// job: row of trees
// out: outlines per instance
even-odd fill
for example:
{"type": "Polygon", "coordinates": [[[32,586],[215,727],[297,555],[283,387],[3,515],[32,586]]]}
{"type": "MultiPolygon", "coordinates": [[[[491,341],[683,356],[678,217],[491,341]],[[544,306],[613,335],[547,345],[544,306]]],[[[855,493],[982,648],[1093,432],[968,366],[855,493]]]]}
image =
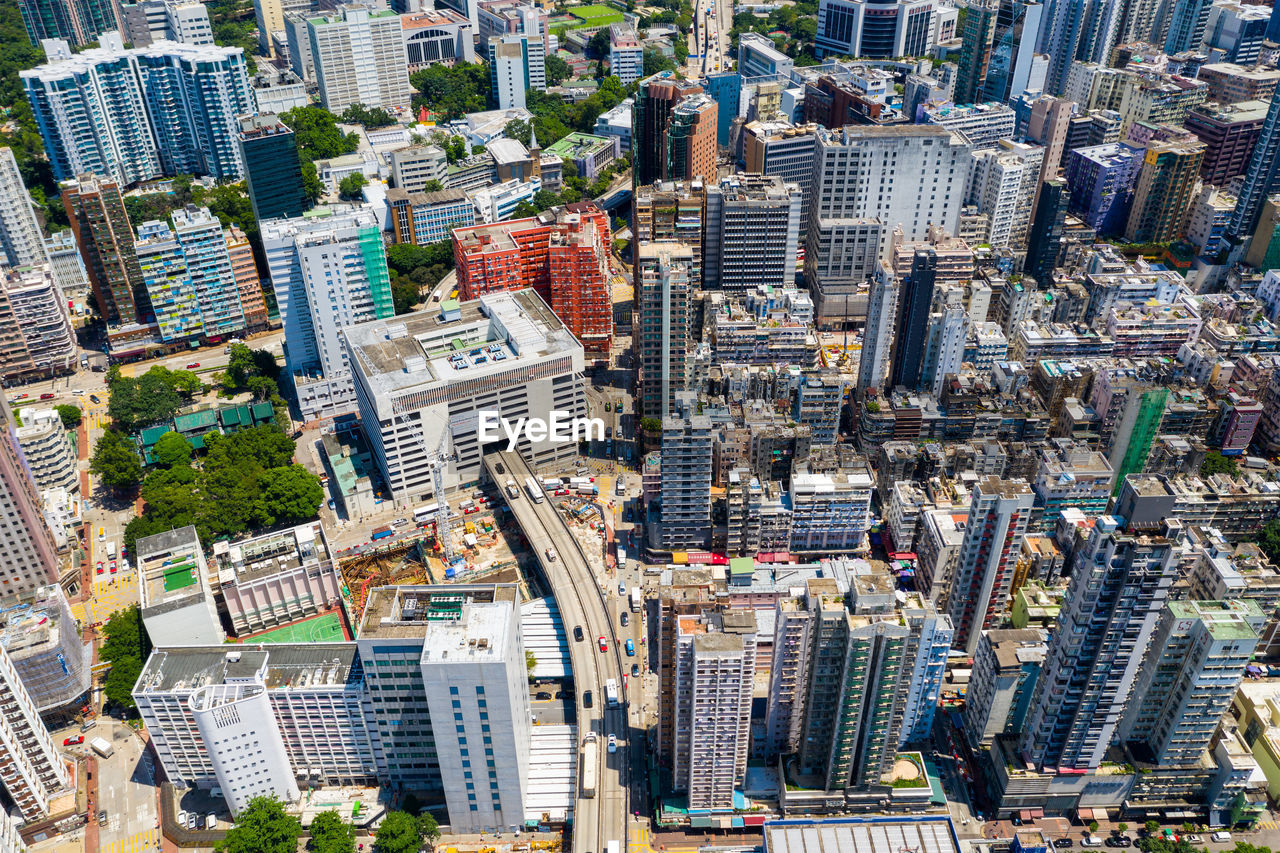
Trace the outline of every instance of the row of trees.
{"type": "MultiPolygon", "coordinates": [[[[235,823],[217,849],[223,853],[296,853],[298,842],[302,835],[302,827],[297,818],[287,813],[280,802],[270,797],[257,797],[238,815],[235,823]]],[[[416,853],[426,844],[433,844],[440,836],[437,821],[428,813],[417,814],[406,811],[393,811],[384,818],[375,833],[374,850],[378,853],[416,853]]],[[[316,815],[308,829],[310,837],[305,848],[312,853],[354,853],[356,845],[356,829],[343,821],[336,811],[327,811],[316,815]]]]}
{"type": "Polygon", "coordinates": [[[123,376],[119,366],[112,366],[107,373],[107,383],[110,395],[108,413],[116,427],[128,433],[145,426],[172,418],[182,406],[189,404],[193,398],[204,390],[203,383],[195,373],[185,370],[172,370],[156,365],[138,378],[123,376]]]}

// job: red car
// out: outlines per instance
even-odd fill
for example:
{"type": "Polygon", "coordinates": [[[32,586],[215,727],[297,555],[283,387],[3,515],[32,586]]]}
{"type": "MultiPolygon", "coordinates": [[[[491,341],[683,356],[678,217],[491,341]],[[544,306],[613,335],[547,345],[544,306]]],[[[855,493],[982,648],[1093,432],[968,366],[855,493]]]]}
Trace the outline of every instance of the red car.
{"type": "Polygon", "coordinates": [[[599,650],[603,653],[607,653],[608,649],[606,638],[603,636],[598,637],[599,650]]]}
{"type": "Polygon", "coordinates": [[[96,565],[96,574],[102,574],[104,571],[104,563],[100,560],[96,565]]]}
{"type": "Polygon", "coordinates": [[[110,564],[110,573],[117,573],[118,567],[117,561],[112,560],[110,564]]]}
{"type": "Polygon", "coordinates": [[[198,362],[194,362],[196,363],[191,363],[187,365],[187,369],[190,370],[198,368],[202,365],[198,362]]]}
{"type": "Polygon", "coordinates": [[[77,735],[65,738],[63,742],[64,746],[76,745],[84,743],[84,735],[77,735]]]}
{"type": "Polygon", "coordinates": [[[43,400],[54,399],[56,395],[53,393],[44,393],[40,395],[40,399],[43,400]]]}
{"type": "Polygon", "coordinates": [[[475,513],[479,511],[479,507],[475,506],[471,506],[464,510],[464,514],[470,514],[475,513]]]}
{"type": "Polygon", "coordinates": [[[20,400],[25,399],[30,395],[26,393],[22,393],[17,395],[12,398],[15,400],[20,400]]]}
{"type": "Polygon", "coordinates": [[[565,496],[569,494],[569,490],[565,489],[554,490],[554,496],[565,496]]]}

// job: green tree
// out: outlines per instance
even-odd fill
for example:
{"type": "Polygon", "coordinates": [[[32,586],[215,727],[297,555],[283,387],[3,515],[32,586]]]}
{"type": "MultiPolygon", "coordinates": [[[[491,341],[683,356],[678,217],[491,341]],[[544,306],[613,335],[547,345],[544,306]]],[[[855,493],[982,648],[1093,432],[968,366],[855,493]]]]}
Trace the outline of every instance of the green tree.
{"type": "Polygon", "coordinates": [[[1118,833],[1122,834],[1128,831],[1129,827],[1127,823],[1122,822],[1117,824],[1117,829],[1118,833]]]}
{"type": "Polygon", "coordinates": [[[537,665],[537,658],[533,651],[526,649],[526,666],[527,674],[530,680],[533,680],[533,674],[537,665]]]}
{"type": "Polygon", "coordinates": [[[367,185],[368,181],[366,177],[360,172],[355,172],[341,179],[339,183],[339,191],[341,196],[348,199],[355,199],[360,197],[362,188],[367,185]]]}
{"type": "Polygon", "coordinates": [[[91,460],[90,471],[106,485],[115,490],[129,489],[137,485],[141,477],[142,469],[140,460],[129,438],[113,429],[108,429],[100,437],[91,460]]]}
{"type": "Polygon", "coordinates": [[[557,54],[550,54],[545,57],[545,73],[547,84],[551,86],[556,86],[573,76],[572,67],[557,54]]]}
{"type": "Polygon", "coordinates": [[[1258,539],[1258,545],[1273,563],[1280,563],[1280,520],[1274,519],[1265,524],[1261,530],[1258,539]]]}
{"type": "Polygon", "coordinates": [[[417,818],[419,834],[424,841],[432,845],[439,839],[440,835],[438,824],[434,816],[427,812],[422,812],[417,818]]]}
{"type": "Polygon", "coordinates": [[[394,314],[398,315],[411,312],[421,299],[421,293],[420,284],[407,276],[393,275],[391,281],[394,314]]]}
{"type": "Polygon", "coordinates": [[[285,812],[283,805],[272,797],[257,797],[250,801],[247,807],[236,816],[236,822],[214,849],[228,853],[295,853],[302,829],[298,819],[285,812]]]}
{"type": "Polygon", "coordinates": [[[503,132],[504,136],[510,139],[518,141],[523,145],[527,147],[530,145],[532,128],[529,122],[522,119],[513,119],[506,124],[503,132]]]}
{"type": "Polygon", "coordinates": [[[1154,835],[1160,830],[1160,825],[1158,821],[1154,820],[1147,820],[1144,825],[1145,832],[1149,835],[1154,835]]]}
{"type": "Polygon", "coordinates": [[[150,651],[150,645],[141,621],[139,605],[135,605],[112,614],[103,627],[104,641],[98,652],[100,659],[110,663],[112,668],[104,683],[104,695],[109,702],[130,709],[136,707],[131,692],[141,672],[142,662],[150,651]]]}
{"type": "Polygon", "coordinates": [[[393,811],[382,821],[376,832],[374,845],[376,853],[415,853],[421,849],[422,839],[420,824],[414,816],[402,811],[393,811]]]}
{"type": "Polygon", "coordinates": [[[489,95],[490,83],[487,65],[483,63],[459,63],[451,67],[438,64],[413,73],[410,77],[410,83],[419,94],[414,101],[415,109],[422,106],[438,114],[437,119],[451,120],[462,117],[469,113],[481,111],[486,108],[489,95]]]}
{"type": "Polygon", "coordinates": [[[1199,472],[1201,476],[1205,477],[1223,473],[1235,476],[1239,474],[1238,463],[1233,459],[1225,456],[1217,451],[1210,451],[1206,455],[1200,467],[1199,472]]]}
{"type": "Polygon", "coordinates": [[[305,160],[328,159],[355,152],[360,144],[355,133],[344,134],[338,126],[334,116],[326,109],[316,106],[305,106],[288,110],[280,115],[281,121],[293,130],[300,156],[305,160]]]}
{"type": "Polygon", "coordinates": [[[659,49],[646,47],[643,52],[643,75],[646,77],[666,71],[675,71],[677,67],[675,61],[665,56],[659,49]]]}
{"type": "Polygon", "coordinates": [[[157,464],[165,468],[171,468],[178,465],[187,465],[191,462],[194,452],[192,444],[182,435],[174,431],[170,431],[163,434],[157,441],[152,450],[157,464]]]}
{"type": "Polygon", "coordinates": [[[264,497],[267,512],[272,516],[273,524],[300,522],[314,518],[324,497],[324,491],[317,476],[299,465],[293,465],[275,470],[267,482],[264,497]]]}
{"type": "Polygon", "coordinates": [[[426,182],[423,187],[423,192],[438,192],[444,189],[443,185],[439,180],[433,179],[426,182]]]}
{"type": "Polygon", "coordinates": [[[310,838],[307,843],[307,849],[313,853],[354,853],[356,835],[354,827],[343,821],[336,811],[323,811],[315,817],[309,827],[310,838]]]}
{"type": "Polygon", "coordinates": [[[1091,820],[1087,825],[1090,832],[1092,834],[1097,832],[1099,825],[1096,820],[1091,820]]]}
{"type": "Polygon", "coordinates": [[[610,53],[610,43],[609,28],[605,27],[598,30],[592,36],[587,43],[586,48],[586,55],[590,57],[607,58],[610,53]]]}
{"type": "Polygon", "coordinates": [[[363,104],[357,103],[348,107],[343,113],[341,118],[343,122],[351,124],[359,124],[368,129],[373,129],[390,126],[396,123],[395,117],[389,112],[382,108],[367,108],[363,104]]]}
{"type": "Polygon", "coordinates": [[[82,420],[82,411],[77,405],[62,404],[54,407],[66,429],[74,429],[79,426],[82,420]]]}

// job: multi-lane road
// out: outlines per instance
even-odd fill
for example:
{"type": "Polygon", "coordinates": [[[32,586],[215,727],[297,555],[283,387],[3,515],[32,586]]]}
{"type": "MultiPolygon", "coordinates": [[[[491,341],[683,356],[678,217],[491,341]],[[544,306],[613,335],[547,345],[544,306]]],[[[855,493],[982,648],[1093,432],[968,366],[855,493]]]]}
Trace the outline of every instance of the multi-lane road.
{"type": "Polygon", "coordinates": [[[631,662],[642,658],[625,656],[619,644],[629,638],[637,642],[642,621],[638,615],[625,630],[619,624],[620,614],[627,606],[625,597],[602,585],[593,572],[580,544],[548,498],[536,503],[522,485],[534,474],[519,453],[496,452],[485,456],[485,467],[504,495],[541,565],[557,603],[569,641],[577,704],[579,757],[584,736],[593,731],[600,743],[597,790],[595,797],[578,797],[574,803],[573,850],[582,853],[604,853],[609,841],[617,841],[621,851],[626,851],[631,778],[643,779],[643,772],[632,774],[630,768],[637,765],[644,746],[644,732],[631,729],[631,694],[639,695],[640,686],[623,677],[631,662]],[[605,685],[609,678],[628,685],[617,708],[608,708],[605,699],[605,685]],[[518,499],[506,494],[505,485],[509,479],[520,485],[518,499]],[[610,734],[617,737],[618,749],[612,754],[605,748],[610,734]],[[601,637],[608,651],[599,650],[601,637]],[[588,692],[591,698],[590,708],[585,705],[588,692]],[[575,639],[580,627],[582,640],[575,639]],[[547,551],[553,548],[554,560],[547,551]]]}
{"type": "Polygon", "coordinates": [[[733,4],[728,0],[694,0],[694,22],[689,34],[689,58],[686,65],[685,75],[695,80],[703,75],[730,70],[729,43],[729,31],[733,24],[733,4]],[[715,14],[708,16],[707,8],[715,8],[715,14]]]}

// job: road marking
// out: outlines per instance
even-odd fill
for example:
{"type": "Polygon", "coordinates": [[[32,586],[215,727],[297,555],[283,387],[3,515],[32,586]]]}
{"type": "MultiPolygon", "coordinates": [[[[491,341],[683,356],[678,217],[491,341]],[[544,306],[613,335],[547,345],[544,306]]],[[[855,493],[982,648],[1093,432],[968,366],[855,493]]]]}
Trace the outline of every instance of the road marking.
{"type": "Polygon", "coordinates": [[[105,843],[100,846],[101,853],[144,853],[155,848],[158,841],[158,829],[154,828],[136,833],[127,838],[105,843]]]}

